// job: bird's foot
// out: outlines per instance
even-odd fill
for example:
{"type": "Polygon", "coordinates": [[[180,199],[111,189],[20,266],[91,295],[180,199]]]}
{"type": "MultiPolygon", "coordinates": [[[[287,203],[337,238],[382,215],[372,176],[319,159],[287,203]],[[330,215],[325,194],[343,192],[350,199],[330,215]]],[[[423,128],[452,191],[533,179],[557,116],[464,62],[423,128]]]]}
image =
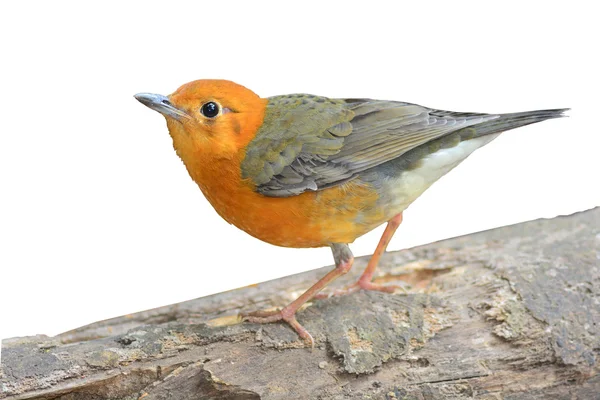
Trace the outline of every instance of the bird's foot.
{"type": "Polygon", "coordinates": [[[264,323],[271,323],[279,321],[285,321],[291,328],[295,330],[300,337],[307,342],[314,348],[314,340],[310,333],[296,320],[295,311],[287,307],[281,310],[263,310],[247,313],[241,313],[242,320],[247,322],[263,324],[264,323]]]}
{"type": "Polygon", "coordinates": [[[320,293],[315,296],[315,299],[324,299],[332,297],[341,296],[347,295],[358,291],[360,290],[377,291],[389,293],[394,293],[397,289],[401,289],[406,291],[404,287],[400,285],[384,285],[371,282],[373,281],[360,279],[353,284],[342,289],[337,289],[324,293],[320,293]]]}

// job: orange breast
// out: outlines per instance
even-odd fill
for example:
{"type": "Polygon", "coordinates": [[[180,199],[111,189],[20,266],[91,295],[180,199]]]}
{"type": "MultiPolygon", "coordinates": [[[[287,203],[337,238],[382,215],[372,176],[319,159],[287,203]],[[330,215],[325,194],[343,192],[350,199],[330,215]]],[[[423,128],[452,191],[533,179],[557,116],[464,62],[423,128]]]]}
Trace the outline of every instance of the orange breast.
{"type": "MultiPolygon", "coordinates": [[[[271,244],[287,247],[320,247],[335,243],[351,243],[358,237],[371,230],[385,220],[384,211],[375,208],[378,195],[371,187],[359,181],[353,181],[340,186],[316,192],[306,192],[301,195],[283,198],[266,197],[254,191],[251,183],[241,180],[238,164],[239,160],[212,160],[210,170],[200,165],[187,169],[214,208],[224,219],[253,236],[271,244]]],[[[200,160],[204,157],[198,156],[193,159],[200,160]]]]}
{"type": "Polygon", "coordinates": [[[288,247],[320,247],[335,243],[350,243],[385,220],[382,210],[377,209],[376,202],[378,195],[371,187],[364,183],[353,181],[340,186],[316,192],[307,192],[300,195],[284,198],[266,197],[255,192],[253,182],[241,179],[241,163],[245,156],[245,147],[251,141],[263,122],[267,102],[246,89],[230,82],[220,81],[198,81],[183,86],[170,97],[171,102],[193,116],[204,100],[218,93],[217,100],[236,111],[211,121],[199,117],[195,120],[176,121],[167,117],[167,124],[177,152],[183,161],[190,175],[216,210],[224,219],[257,238],[276,245],[288,247]]]}

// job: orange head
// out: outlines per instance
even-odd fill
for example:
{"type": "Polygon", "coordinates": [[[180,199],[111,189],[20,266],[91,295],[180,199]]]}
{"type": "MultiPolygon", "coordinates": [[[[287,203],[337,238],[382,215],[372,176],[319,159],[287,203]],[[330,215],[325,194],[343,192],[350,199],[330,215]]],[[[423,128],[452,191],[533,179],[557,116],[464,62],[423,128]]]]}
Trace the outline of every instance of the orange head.
{"type": "Polygon", "coordinates": [[[182,86],[169,96],[141,93],[134,96],[142,103],[164,115],[177,153],[187,165],[188,157],[219,160],[235,158],[254,136],[262,123],[267,101],[246,88],[233,82],[225,80],[196,80],[182,86]]]}

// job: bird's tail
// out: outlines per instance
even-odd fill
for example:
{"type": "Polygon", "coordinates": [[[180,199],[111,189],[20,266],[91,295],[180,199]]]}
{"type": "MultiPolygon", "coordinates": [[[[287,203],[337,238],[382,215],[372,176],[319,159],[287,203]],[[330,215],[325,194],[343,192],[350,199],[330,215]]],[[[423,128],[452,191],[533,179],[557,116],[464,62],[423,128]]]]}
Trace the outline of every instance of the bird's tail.
{"type": "Polygon", "coordinates": [[[567,108],[563,109],[540,110],[505,114],[500,114],[499,117],[473,126],[476,131],[476,136],[483,136],[502,132],[523,126],[543,121],[549,119],[564,117],[567,115],[563,114],[570,109],[567,108]]]}

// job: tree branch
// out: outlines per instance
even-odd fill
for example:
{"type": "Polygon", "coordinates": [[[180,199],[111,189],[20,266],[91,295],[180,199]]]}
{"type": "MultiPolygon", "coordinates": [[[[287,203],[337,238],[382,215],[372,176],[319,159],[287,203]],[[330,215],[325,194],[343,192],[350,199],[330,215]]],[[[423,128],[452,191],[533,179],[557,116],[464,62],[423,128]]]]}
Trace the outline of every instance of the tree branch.
{"type": "MultiPolygon", "coordinates": [[[[367,398],[521,398],[595,398],[600,392],[598,361],[600,343],[600,207],[570,216],[540,220],[475,234],[385,255],[377,282],[407,283],[407,293],[388,294],[360,292],[344,297],[315,301],[297,316],[299,321],[315,336],[316,348],[311,352],[285,324],[257,325],[239,322],[237,312],[286,304],[331,268],[329,267],[232,291],[99,322],[53,337],[42,336],[3,340],[0,374],[0,398],[15,399],[187,399],[210,398],[226,399],[367,398]]],[[[352,272],[341,279],[340,285],[354,281],[367,262],[358,258],[352,272]]]]}

